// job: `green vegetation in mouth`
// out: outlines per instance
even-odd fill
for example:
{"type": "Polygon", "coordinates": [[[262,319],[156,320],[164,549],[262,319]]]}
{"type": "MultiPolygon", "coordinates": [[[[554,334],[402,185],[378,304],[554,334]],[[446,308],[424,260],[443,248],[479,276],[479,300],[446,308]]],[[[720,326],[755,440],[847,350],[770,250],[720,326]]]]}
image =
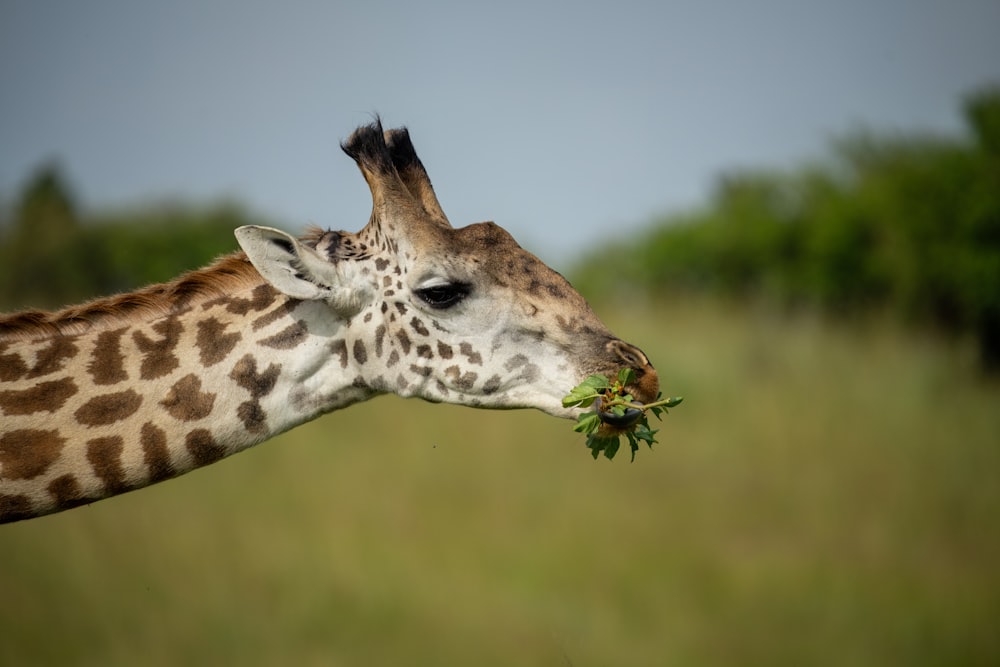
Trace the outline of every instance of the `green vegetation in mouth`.
{"type": "Polygon", "coordinates": [[[662,419],[662,414],[681,403],[684,397],[663,398],[661,392],[655,401],[647,404],[637,403],[632,395],[624,388],[635,380],[635,373],[630,369],[621,369],[614,383],[603,375],[591,375],[569,392],[562,400],[563,407],[595,408],[579,415],[574,430],[587,436],[586,444],[595,460],[602,452],[607,459],[613,459],[620,447],[620,437],[624,434],[629,444],[633,462],[641,440],[651,447],[656,442],[655,435],[659,429],[651,429],[648,423],[647,412],[652,413],[658,419],[662,419]]]}

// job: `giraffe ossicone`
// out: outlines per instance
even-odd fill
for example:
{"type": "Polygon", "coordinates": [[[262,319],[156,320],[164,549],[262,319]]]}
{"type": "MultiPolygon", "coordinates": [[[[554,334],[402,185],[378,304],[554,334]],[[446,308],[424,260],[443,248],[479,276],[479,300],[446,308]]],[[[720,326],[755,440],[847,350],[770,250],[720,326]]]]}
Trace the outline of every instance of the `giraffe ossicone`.
{"type": "Polygon", "coordinates": [[[370,221],[357,233],[310,229],[301,239],[272,228],[249,226],[235,230],[242,250],[170,282],[54,312],[29,311],[0,317],[0,523],[56,512],[165,480],[247,448],[320,415],[386,393],[482,408],[535,408],[560,417],[574,418],[579,411],[561,406],[565,393],[590,374],[614,375],[627,366],[637,377],[630,391],[640,403],[654,400],[658,393],[657,373],[641,350],[615,337],[564,278],[517,244],[505,230],[490,221],[454,229],[446,218],[405,128],[384,131],[378,122],[357,129],[341,148],[355,160],[371,190],[373,205],[370,221]]]}

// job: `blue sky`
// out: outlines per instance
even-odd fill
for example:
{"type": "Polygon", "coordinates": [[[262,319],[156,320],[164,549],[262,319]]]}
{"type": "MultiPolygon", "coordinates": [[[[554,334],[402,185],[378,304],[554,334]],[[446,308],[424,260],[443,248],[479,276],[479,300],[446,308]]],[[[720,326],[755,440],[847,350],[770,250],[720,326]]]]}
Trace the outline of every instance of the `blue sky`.
{"type": "Polygon", "coordinates": [[[750,166],[780,167],[822,154],[829,139],[852,128],[961,132],[961,96],[1000,78],[1000,3],[996,0],[878,0],[718,2],[712,0],[640,2],[301,2],[0,0],[0,198],[9,201],[34,167],[51,158],[62,164],[85,207],[104,208],[178,196],[200,202],[233,196],[295,231],[309,223],[355,231],[366,222],[371,204],[365,184],[337,143],[378,111],[387,126],[407,125],[453,225],[494,219],[540,257],[559,265],[608,238],[627,236],[657,215],[702,203],[717,175],[729,169],[750,166]]]}

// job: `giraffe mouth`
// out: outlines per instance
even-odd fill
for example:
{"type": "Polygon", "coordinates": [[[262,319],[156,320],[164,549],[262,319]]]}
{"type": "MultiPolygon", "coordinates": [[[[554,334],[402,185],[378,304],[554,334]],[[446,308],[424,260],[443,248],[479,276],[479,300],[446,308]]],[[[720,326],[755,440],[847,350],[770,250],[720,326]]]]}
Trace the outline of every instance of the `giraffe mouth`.
{"type": "Polygon", "coordinates": [[[637,423],[643,414],[642,410],[634,408],[628,408],[620,415],[603,409],[603,402],[600,397],[595,400],[594,405],[595,410],[604,424],[617,429],[626,429],[637,423]]]}

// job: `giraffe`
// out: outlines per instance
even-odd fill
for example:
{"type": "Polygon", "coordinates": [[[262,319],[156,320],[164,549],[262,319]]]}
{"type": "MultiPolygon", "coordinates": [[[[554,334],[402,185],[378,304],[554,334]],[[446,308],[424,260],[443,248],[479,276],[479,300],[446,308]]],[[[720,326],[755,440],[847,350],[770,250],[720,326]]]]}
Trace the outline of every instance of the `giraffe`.
{"type": "Polygon", "coordinates": [[[563,408],[560,397],[591,373],[614,375],[625,366],[636,372],[631,391],[640,403],[657,398],[658,376],[644,353],[614,336],[564,278],[517,244],[507,232],[491,221],[454,229],[442,209],[405,128],[384,131],[379,120],[357,129],[340,147],[356,162],[370,189],[374,205],[368,223],[357,233],[310,228],[301,238],[265,226],[243,226],[234,231],[241,250],[169,282],[54,312],[28,311],[0,317],[0,523],[54,513],[169,479],[250,447],[323,414],[386,393],[482,408],[535,408],[559,417],[574,418],[580,410],[563,408]]]}

